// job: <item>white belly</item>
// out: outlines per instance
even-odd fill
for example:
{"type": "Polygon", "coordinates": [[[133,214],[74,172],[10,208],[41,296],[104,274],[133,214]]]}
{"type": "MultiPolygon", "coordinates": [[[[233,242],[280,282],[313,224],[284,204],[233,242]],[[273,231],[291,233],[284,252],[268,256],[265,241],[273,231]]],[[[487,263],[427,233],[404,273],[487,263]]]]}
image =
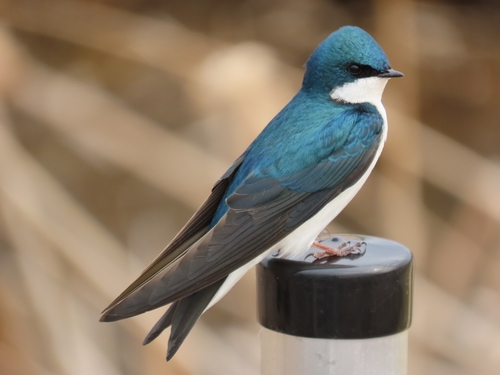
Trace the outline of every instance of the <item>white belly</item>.
{"type": "Polygon", "coordinates": [[[212,306],[222,298],[246,272],[261,261],[268,255],[279,251],[279,257],[291,257],[299,255],[309,249],[314,241],[325,227],[339,214],[358,192],[367,179],[374,167],[382,151],[386,137],[387,131],[385,112],[382,107],[382,114],[384,121],[382,139],[380,146],[371,164],[363,176],[352,186],[341,193],[314,216],[303,224],[282,240],[245,265],[234,271],[229,275],[208,306],[205,311],[212,306]]]}

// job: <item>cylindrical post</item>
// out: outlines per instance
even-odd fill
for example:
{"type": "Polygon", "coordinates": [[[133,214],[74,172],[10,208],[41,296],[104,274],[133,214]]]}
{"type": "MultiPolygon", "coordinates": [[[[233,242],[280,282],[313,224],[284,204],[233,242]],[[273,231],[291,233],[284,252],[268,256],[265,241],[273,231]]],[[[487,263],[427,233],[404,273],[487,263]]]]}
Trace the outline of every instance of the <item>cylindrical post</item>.
{"type": "Polygon", "coordinates": [[[259,321],[263,328],[261,333],[262,375],[303,375],[307,374],[322,375],[403,375],[407,373],[407,331],[411,322],[412,286],[412,255],[407,248],[395,242],[377,237],[345,235],[340,235],[321,243],[328,246],[336,247],[349,240],[352,244],[365,241],[366,250],[363,255],[352,255],[340,258],[327,258],[316,260],[307,254],[322,251],[314,248],[292,259],[282,259],[269,256],[257,266],[257,288],[259,321]]]}

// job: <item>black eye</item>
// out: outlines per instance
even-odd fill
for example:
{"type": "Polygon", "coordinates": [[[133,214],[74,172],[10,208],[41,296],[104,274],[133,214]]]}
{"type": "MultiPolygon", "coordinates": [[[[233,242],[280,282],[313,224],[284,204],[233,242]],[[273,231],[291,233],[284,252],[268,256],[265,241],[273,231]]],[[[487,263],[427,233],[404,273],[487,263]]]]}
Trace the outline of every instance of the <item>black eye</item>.
{"type": "Polygon", "coordinates": [[[347,70],[351,75],[356,76],[362,73],[362,68],[360,65],[354,64],[352,64],[348,66],[347,70]]]}

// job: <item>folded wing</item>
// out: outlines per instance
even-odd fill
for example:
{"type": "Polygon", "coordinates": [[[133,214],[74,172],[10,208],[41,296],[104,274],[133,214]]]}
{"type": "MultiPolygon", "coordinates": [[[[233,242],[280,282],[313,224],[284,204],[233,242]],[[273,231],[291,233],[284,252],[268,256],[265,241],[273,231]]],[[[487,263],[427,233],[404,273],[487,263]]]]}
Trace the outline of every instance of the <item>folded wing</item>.
{"type": "MultiPolygon", "coordinates": [[[[327,157],[290,175],[275,179],[265,170],[255,170],[227,199],[228,211],[214,227],[203,233],[209,220],[196,219],[198,212],[172,243],[180,243],[174,248],[170,245],[160,256],[105,312],[105,320],[115,320],[130,317],[175,301],[190,295],[216,282],[250,261],[277,243],[306,221],[311,218],[340,193],[354,184],[366,171],[372,162],[381,141],[382,118],[379,120],[358,124],[357,135],[350,138],[327,157]]],[[[209,198],[202,209],[213,212],[215,203],[209,198]]],[[[234,167],[226,175],[231,176],[238,166],[234,167]]],[[[220,186],[226,183],[221,179],[220,186]]]]}

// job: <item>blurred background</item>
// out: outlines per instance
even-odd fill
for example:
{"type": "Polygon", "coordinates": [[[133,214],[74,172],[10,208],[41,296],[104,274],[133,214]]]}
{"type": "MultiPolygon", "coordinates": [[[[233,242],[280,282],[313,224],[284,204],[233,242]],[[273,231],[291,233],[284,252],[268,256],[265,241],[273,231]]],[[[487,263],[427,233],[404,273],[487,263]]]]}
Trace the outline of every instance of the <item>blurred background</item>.
{"type": "Polygon", "coordinates": [[[389,82],[383,99],[389,116],[389,137],[381,161],[361,192],[328,229],[332,232],[364,233],[396,239],[411,249],[415,257],[415,291],[413,324],[410,331],[409,374],[500,374],[500,45],[500,7],[496,1],[322,0],[170,0],[0,0],[0,374],[258,374],[260,355],[253,270],[223,300],[203,316],[171,362],[164,362],[167,333],[145,348],[140,343],[163,310],[113,324],[98,323],[99,312],[140,273],[173,237],[211,190],[213,183],[300,87],[304,62],[320,41],[343,24],[362,26],[380,42],[395,69],[405,72],[405,78],[389,82]]]}

